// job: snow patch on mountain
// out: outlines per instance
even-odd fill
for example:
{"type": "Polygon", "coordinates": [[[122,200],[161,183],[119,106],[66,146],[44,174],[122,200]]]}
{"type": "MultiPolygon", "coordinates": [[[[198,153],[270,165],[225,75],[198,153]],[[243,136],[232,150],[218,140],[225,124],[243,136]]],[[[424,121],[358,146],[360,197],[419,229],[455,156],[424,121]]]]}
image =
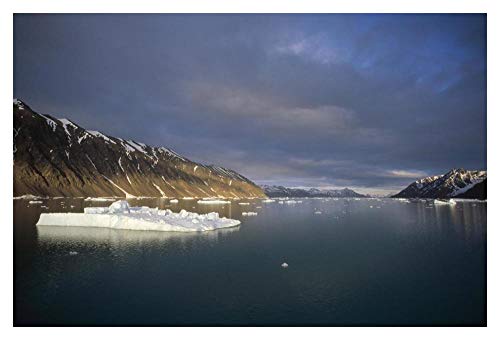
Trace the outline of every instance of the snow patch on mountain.
{"type": "Polygon", "coordinates": [[[63,126],[63,128],[70,139],[71,135],[71,133],[68,128],[69,127],[70,127],[74,130],[78,129],[78,127],[73,123],[67,119],[63,118],[58,119],[63,126]]]}
{"type": "Polygon", "coordinates": [[[159,191],[163,198],[167,197],[167,196],[163,190],[157,185],[154,183],[153,184],[158,191],[159,191]]]}
{"type": "Polygon", "coordinates": [[[116,142],[112,140],[107,136],[98,131],[87,130],[87,132],[95,137],[101,138],[105,140],[107,142],[114,144],[116,144],[116,142]]]}

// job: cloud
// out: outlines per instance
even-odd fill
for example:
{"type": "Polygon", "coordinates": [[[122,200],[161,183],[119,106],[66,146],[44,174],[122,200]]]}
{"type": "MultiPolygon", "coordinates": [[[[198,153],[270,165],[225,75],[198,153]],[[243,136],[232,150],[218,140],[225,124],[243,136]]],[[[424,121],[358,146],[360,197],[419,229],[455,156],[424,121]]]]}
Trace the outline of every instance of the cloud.
{"type": "Polygon", "coordinates": [[[170,147],[192,159],[231,167],[254,180],[299,186],[350,187],[380,191],[398,189],[421,176],[443,173],[453,167],[486,169],[486,19],[483,15],[21,15],[14,15],[14,93],[39,111],[68,117],[86,127],[109,134],[170,147]]]}
{"type": "Polygon", "coordinates": [[[324,32],[305,37],[299,37],[292,40],[279,43],[275,48],[271,50],[271,53],[290,55],[301,57],[309,61],[316,62],[322,64],[330,64],[343,62],[346,60],[348,52],[339,48],[334,48],[329,42],[328,37],[324,32]]]}
{"type": "Polygon", "coordinates": [[[422,178],[428,176],[428,174],[422,171],[417,171],[399,170],[390,170],[389,172],[388,170],[388,175],[400,178],[410,178],[408,179],[422,178]]]}

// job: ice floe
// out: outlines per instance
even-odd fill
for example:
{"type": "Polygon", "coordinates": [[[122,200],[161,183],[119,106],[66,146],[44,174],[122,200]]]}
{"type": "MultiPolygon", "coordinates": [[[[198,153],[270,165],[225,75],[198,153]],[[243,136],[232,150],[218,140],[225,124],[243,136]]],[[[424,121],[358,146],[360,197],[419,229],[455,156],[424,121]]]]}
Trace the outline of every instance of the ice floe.
{"type": "Polygon", "coordinates": [[[27,195],[18,196],[13,198],[15,200],[21,200],[19,199],[28,200],[34,200],[43,199],[43,197],[33,195],[29,194],[25,194],[27,195]]]}
{"type": "Polygon", "coordinates": [[[259,214],[256,212],[242,212],[242,215],[245,216],[256,216],[259,214]]]}
{"type": "Polygon", "coordinates": [[[457,202],[453,199],[446,200],[440,199],[435,199],[434,202],[435,205],[455,205],[456,203],[457,202]]]}
{"type": "Polygon", "coordinates": [[[99,202],[114,201],[117,199],[113,198],[97,197],[88,197],[83,201],[95,201],[99,202]]]}
{"type": "Polygon", "coordinates": [[[231,202],[229,201],[213,199],[203,199],[205,200],[200,200],[196,203],[201,204],[230,204],[231,202]]]}
{"type": "Polygon", "coordinates": [[[287,200],[283,202],[286,204],[295,204],[302,203],[302,201],[301,200],[295,201],[297,200],[287,200]]]}
{"type": "Polygon", "coordinates": [[[207,214],[199,214],[182,210],[178,214],[168,210],[161,210],[157,208],[141,207],[130,207],[127,201],[122,201],[113,202],[109,207],[88,207],[84,209],[84,213],[41,213],[37,226],[83,227],[90,227],[135,230],[169,231],[182,232],[190,232],[205,231],[238,226],[241,221],[222,217],[216,212],[212,212],[207,214]]]}

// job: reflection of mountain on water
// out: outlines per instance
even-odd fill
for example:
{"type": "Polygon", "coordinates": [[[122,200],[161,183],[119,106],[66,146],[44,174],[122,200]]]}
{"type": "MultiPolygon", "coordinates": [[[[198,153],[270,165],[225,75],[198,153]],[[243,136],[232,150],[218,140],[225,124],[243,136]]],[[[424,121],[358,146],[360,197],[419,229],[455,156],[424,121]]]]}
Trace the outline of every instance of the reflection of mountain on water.
{"type": "Polygon", "coordinates": [[[458,201],[457,205],[427,205],[421,204],[417,209],[417,224],[433,230],[437,232],[445,234],[452,231],[466,241],[470,241],[484,236],[485,230],[483,227],[486,219],[486,205],[484,202],[466,201],[458,201]]]}
{"type": "Polygon", "coordinates": [[[172,241],[188,242],[195,241],[217,241],[218,238],[238,231],[240,227],[226,228],[202,232],[169,232],[149,231],[123,230],[104,228],[74,227],[46,226],[37,226],[38,241],[43,244],[44,243],[50,244],[55,243],[69,243],[73,244],[82,243],[96,244],[127,245],[156,244],[172,241]]]}

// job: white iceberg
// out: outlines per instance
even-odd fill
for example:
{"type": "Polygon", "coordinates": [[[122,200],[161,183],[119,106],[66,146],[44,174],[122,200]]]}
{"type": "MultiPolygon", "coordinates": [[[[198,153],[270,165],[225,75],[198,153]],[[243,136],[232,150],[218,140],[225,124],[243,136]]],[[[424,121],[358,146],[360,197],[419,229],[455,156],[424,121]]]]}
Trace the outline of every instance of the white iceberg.
{"type": "Polygon", "coordinates": [[[178,199],[172,199],[168,202],[173,203],[178,203],[179,202],[178,199]]]}
{"type": "Polygon", "coordinates": [[[271,199],[265,199],[261,201],[263,202],[261,203],[270,203],[277,202],[275,200],[271,199]]]}
{"type": "Polygon", "coordinates": [[[238,204],[243,206],[247,206],[251,204],[247,202],[239,202],[238,204]]]}
{"type": "Polygon", "coordinates": [[[29,201],[29,204],[41,204],[44,202],[40,201],[29,201]]]}
{"type": "Polygon", "coordinates": [[[282,269],[283,268],[287,268],[289,265],[285,262],[281,264],[282,269]]]}
{"type": "Polygon", "coordinates": [[[84,209],[84,213],[41,213],[37,226],[83,227],[90,227],[135,230],[169,231],[182,232],[190,232],[207,231],[238,226],[241,221],[222,217],[216,212],[212,212],[207,214],[199,214],[182,210],[178,214],[168,210],[161,210],[157,208],[141,207],[130,207],[127,201],[116,201],[108,207],[88,207],[84,209]]]}
{"type": "Polygon", "coordinates": [[[259,214],[256,212],[242,212],[242,215],[245,216],[255,216],[259,214]]]}

